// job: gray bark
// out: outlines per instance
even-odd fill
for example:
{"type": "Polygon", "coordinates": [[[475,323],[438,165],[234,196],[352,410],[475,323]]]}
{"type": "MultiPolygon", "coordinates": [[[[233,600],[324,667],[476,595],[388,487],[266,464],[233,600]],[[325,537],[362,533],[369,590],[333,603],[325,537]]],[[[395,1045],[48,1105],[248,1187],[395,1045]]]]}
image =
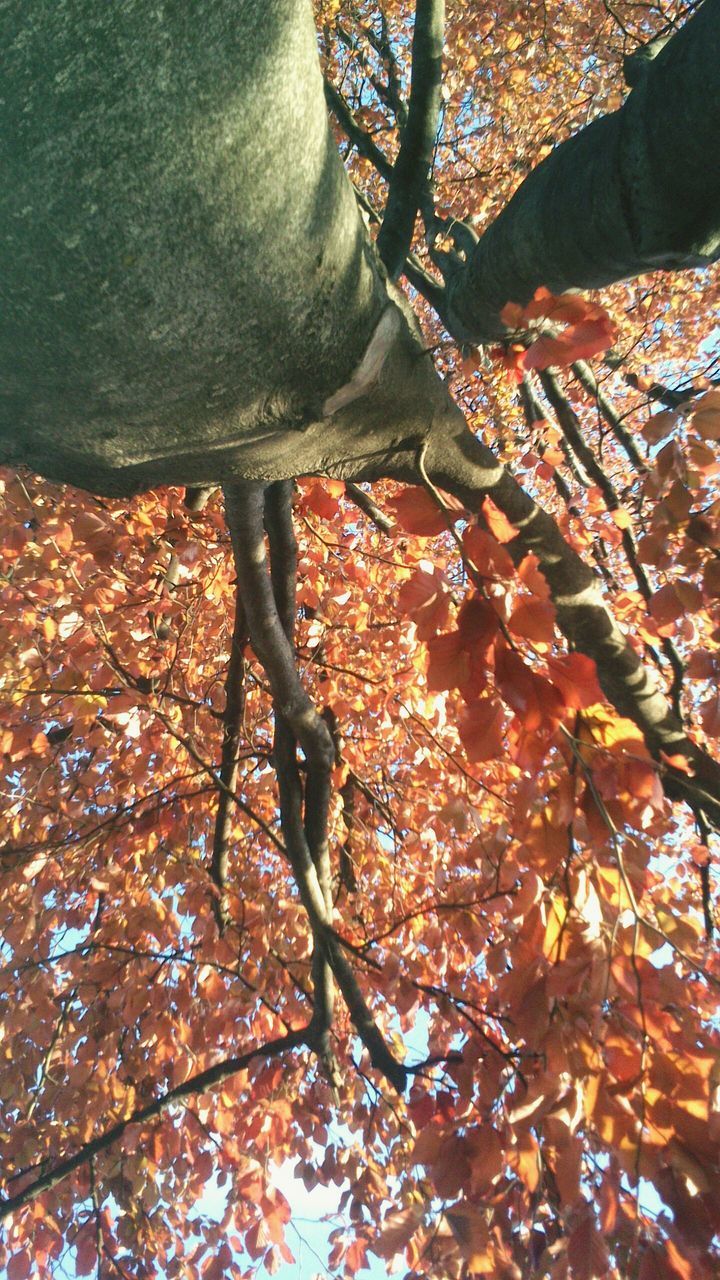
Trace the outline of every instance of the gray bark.
{"type": "Polygon", "coordinates": [[[706,266],[720,255],[720,0],[707,0],[693,17],[644,64],[641,77],[620,110],[594,122],[559,147],[528,176],[515,195],[472,250],[466,267],[448,280],[447,321],[456,337],[484,343],[504,333],[498,314],[509,300],[525,304],[541,284],[555,293],[600,287],[661,268],[670,270],[706,266]]]}
{"type": "MultiPolygon", "coordinates": [[[[0,460],[107,494],[129,493],[163,483],[200,484],[232,479],[273,480],[322,470],[356,479],[411,472],[414,453],[427,434],[458,416],[418,337],[387,289],[328,126],[310,6],[302,0],[207,0],[195,6],[134,0],[108,6],[85,0],[7,0],[0,10],[3,75],[0,108],[0,460]],[[369,368],[361,363],[384,315],[369,368]]],[[[497,311],[509,298],[524,301],[541,282],[555,289],[602,284],[652,267],[703,263],[717,253],[720,199],[720,0],[709,0],[652,62],[622,110],[581,132],[532,173],[449,286],[449,317],[457,334],[481,338],[498,331],[497,311]]]]}
{"type": "MultiPolygon", "coordinates": [[[[19,0],[1,7],[0,30],[3,64],[0,140],[0,395],[0,458],[12,464],[24,462],[47,476],[106,493],[127,493],[159,484],[284,477],[386,452],[430,417],[418,407],[433,378],[429,365],[415,381],[417,394],[377,398],[366,419],[340,412],[329,422],[322,408],[328,397],[350,379],[390,301],[327,122],[310,5],[296,0],[217,0],[194,6],[133,0],[105,6],[90,0],[19,0]]],[[[390,369],[408,381],[407,360],[417,363],[407,327],[398,325],[390,369]]]]}

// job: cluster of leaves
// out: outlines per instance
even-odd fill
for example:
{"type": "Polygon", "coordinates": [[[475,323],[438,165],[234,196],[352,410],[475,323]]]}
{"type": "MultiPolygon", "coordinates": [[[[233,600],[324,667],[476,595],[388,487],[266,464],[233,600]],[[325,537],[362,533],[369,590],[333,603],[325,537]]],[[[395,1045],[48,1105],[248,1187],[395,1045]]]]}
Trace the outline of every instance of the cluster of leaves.
{"type": "MultiPolygon", "coordinates": [[[[707,1279],[717,1271],[720,1076],[709,830],[663,794],[665,761],[652,759],[637,728],[605,703],[592,660],[566,649],[537,563],[514,555],[514,530],[490,502],[470,513],[436,490],[375,486],[375,517],[338,483],[302,482],[294,500],[299,552],[297,653],[305,684],[332,729],[336,748],[331,815],[334,923],[378,1027],[411,1076],[401,1097],[372,1065],[340,1000],[332,1030],[339,1077],[331,1081],[307,1046],[286,1041],[312,1013],[312,936],[279,837],[271,700],[264,671],[247,646],[237,779],[227,817],[226,925],[220,928],[212,869],[235,606],[232,555],[219,494],[193,513],[175,489],[114,502],[6,473],[0,613],[4,803],[0,826],[0,1064],[2,1193],[13,1208],[0,1249],[10,1280],[72,1268],[77,1275],[248,1277],[291,1261],[290,1205],[275,1185],[274,1165],[292,1157],[306,1186],[333,1184],[341,1191],[328,1268],[340,1277],[361,1273],[373,1254],[412,1277],[707,1279]],[[220,1209],[202,1207],[209,1186],[220,1209]]],[[[599,303],[541,297],[504,317],[515,333],[491,368],[448,345],[428,309],[422,315],[467,418],[557,520],[569,544],[597,566],[618,619],[656,670],[698,743],[717,750],[720,601],[719,399],[716,354],[705,322],[719,285],[707,275],[618,287],[599,303]],[[582,363],[615,342],[607,362],[582,363]]],[[[542,152],[619,99],[618,55],[683,10],[589,4],[504,5],[498,0],[479,16],[467,5],[450,6],[445,111],[436,169],[438,202],[455,215],[489,221],[542,152]]],[[[392,95],[408,83],[407,5],[335,4],[318,4],[320,30],[357,121],[392,152],[398,135],[392,95]]],[[[382,181],[365,155],[346,159],[367,200],[382,206],[382,181]]]]}

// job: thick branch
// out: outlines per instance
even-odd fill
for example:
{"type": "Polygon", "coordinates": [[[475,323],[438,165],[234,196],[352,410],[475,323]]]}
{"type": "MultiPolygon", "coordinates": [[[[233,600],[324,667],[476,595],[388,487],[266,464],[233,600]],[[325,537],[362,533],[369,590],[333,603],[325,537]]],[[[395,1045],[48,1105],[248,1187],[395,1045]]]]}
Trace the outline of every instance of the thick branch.
{"type": "MultiPolygon", "coordinates": [[[[609,512],[619,510],[621,503],[614,484],[585,440],[579,419],[561,387],[557,375],[549,369],[538,373],[545,396],[555,412],[557,420],[566,439],[592,480],[599,488],[609,512]]],[[[649,605],[653,592],[645,570],[638,557],[636,544],[630,529],[624,527],[621,531],[621,543],[627,560],[643,599],[649,605]]],[[[661,642],[663,651],[673,671],[673,706],[676,716],[680,717],[680,702],[684,672],[683,664],[670,637],[663,637],[661,642]]]]}
{"type": "Polygon", "coordinates": [[[381,258],[392,280],[399,275],[411,246],[417,213],[432,164],[441,98],[442,55],[445,15],[445,0],[417,0],[412,51],[411,93],[407,122],[402,132],[400,149],[392,173],[384,217],[377,244],[381,258]]]}
{"type": "Polygon", "coordinates": [[[720,0],[708,0],[648,65],[645,73],[620,110],[596,121],[557,148],[528,177],[469,254],[467,263],[448,277],[448,301],[453,335],[481,343],[497,337],[504,330],[498,314],[509,300],[525,304],[540,284],[557,293],[573,288],[595,288],[657,269],[673,270],[707,265],[720,254],[720,165],[707,159],[716,156],[720,124],[720,0]]]}
{"type": "Polygon", "coordinates": [[[649,750],[658,759],[680,755],[689,761],[693,776],[666,764],[661,775],[665,791],[671,797],[685,800],[696,812],[703,811],[717,827],[720,823],[720,765],[689,739],[652,675],[610,613],[591,570],[566,542],[553,519],[530,498],[492,454],[461,422],[451,432],[440,430],[430,438],[423,459],[430,479],[462,500],[471,511],[488,494],[519,532],[507,546],[517,563],[528,553],[535,553],[550,589],[557,614],[558,624],[572,646],[595,660],[602,689],[616,709],[639,725],[649,750]]]}

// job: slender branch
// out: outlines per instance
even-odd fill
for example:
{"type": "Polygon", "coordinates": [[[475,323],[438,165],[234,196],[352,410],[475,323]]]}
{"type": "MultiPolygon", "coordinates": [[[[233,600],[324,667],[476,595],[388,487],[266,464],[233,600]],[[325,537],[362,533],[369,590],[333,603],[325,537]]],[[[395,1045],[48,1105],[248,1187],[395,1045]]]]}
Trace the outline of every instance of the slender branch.
{"type": "Polygon", "coordinates": [[[268,570],[263,536],[264,485],[233,482],[225,486],[226,515],[232,538],[238,580],[242,594],[253,649],[267,672],[276,708],[301,745],[306,758],[308,777],[306,788],[306,821],[301,814],[298,791],[284,757],[276,761],[281,801],[281,816],[287,852],[316,943],[321,943],[358,1032],[374,1064],[400,1092],[405,1087],[406,1071],[389,1049],[372,1016],[353,971],[332,928],[332,919],[313,854],[326,839],[326,813],[321,804],[335,756],[331,735],[299,680],[293,652],[279,616],[268,570]],[[313,837],[312,849],[308,843],[308,833],[313,837]]]}
{"type": "Polygon", "coordinates": [[[116,1142],[131,1125],[143,1124],[163,1113],[168,1106],[191,1096],[203,1093],[245,1068],[257,1057],[274,1057],[292,1048],[300,1047],[307,1043],[307,1027],[270,1041],[239,1056],[226,1059],[200,1072],[156,1098],[81,1147],[75,1154],[62,1160],[30,1183],[14,1196],[0,1199],[0,1221],[31,1202],[41,1193],[56,1186],[70,1174],[116,1142]]]}
{"type": "Polygon", "coordinates": [[[221,934],[229,922],[226,897],[228,853],[232,823],[231,814],[231,802],[237,786],[240,758],[239,750],[245,709],[245,688],[244,684],[245,664],[244,652],[248,641],[247,627],[240,592],[236,590],[234,621],[230,656],[226,679],[226,702],[223,720],[223,733],[219,776],[223,784],[218,797],[218,807],[214,830],[210,874],[220,894],[214,908],[221,934]]]}
{"type": "Polygon", "coordinates": [[[159,708],[155,707],[153,712],[163,724],[169,734],[182,745],[191,757],[210,778],[219,792],[225,793],[241,812],[245,813],[264,834],[280,853],[285,853],[284,846],[264,819],[234,791],[228,787],[220,776],[202,756],[190,737],[179,732],[168,718],[159,708]]]}
{"type": "Polygon", "coordinates": [[[417,0],[414,26],[410,100],[406,127],[402,131],[400,148],[392,173],[383,223],[377,241],[377,248],[391,278],[395,279],[400,273],[412,243],[415,221],[432,164],[441,98],[442,53],[445,17],[445,0],[417,0]]]}
{"type": "MultiPolygon", "coordinates": [[[[649,388],[644,389],[643,394],[650,400],[657,401],[670,410],[678,408],[686,404],[709,389],[720,386],[720,379],[709,379],[707,385],[697,386],[691,384],[683,388],[673,389],[655,381],[649,388]]],[[[624,381],[634,389],[638,389],[639,380],[638,375],[629,372],[624,374],[624,381]]]]}
{"type": "Polygon", "coordinates": [[[330,109],[336,117],[343,131],[361,155],[370,160],[381,176],[389,182],[392,178],[393,166],[371,137],[357,122],[351,110],[340,93],[326,77],[324,81],[325,98],[330,109]]]}
{"type": "Polygon", "coordinates": [[[355,504],[376,526],[382,533],[391,534],[395,528],[393,521],[386,515],[382,511],[367,493],[354,482],[346,482],[346,492],[355,504]]]}
{"type": "Polygon", "coordinates": [[[647,465],[634,442],[632,435],[626,428],[602,389],[592,368],[586,361],[578,361],[572,364],[572,372],[588,394],[595,398],[599,410],[620,445],[633,465],[641,475],[648,471],[647,465]]]}

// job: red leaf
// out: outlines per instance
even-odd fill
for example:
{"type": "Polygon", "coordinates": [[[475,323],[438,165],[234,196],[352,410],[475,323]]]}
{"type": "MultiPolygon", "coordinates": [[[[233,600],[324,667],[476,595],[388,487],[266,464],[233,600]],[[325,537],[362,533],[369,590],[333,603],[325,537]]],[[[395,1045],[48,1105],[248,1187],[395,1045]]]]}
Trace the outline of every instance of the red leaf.
{"type": "Polygon", "coordinates": [[[469,650],[476,648],[487,649],[497,634],[499,623],[498,616],[490,603],[476,594],[465,601],[458,616],[458,628],[465,648],[469,650]]]}
{"type": "Polygon", "coordinates": [[[405,613],[415,622],[419,639],[425,640],[434,635],[446,624],[450,606],[450,598],[444,587],[442,575],[437,571],[429,573],[419,568],[409,580],[403,583],[398,594],[398,605],[401,611],[405,613]]]}
{"type": "Polygon", "coordinates": [[[482,577],[490,580],[509,579],[515,575],[515,567],[509,554],[495,538],[477,526],[472,526],[463,534],[463,545],[464,553],[482,577]]]}
{"type": "Polygon", "coordinates": [[[566,324],[567,328],[558,335],[541,334],[514,363],[521,369],[544,368],[553,364],[569,364],[575,360],[587,358],[611,346],[616,334],[615,326],[604,308],[577,295],[569,294],[557,298],[543,287],[536,291],[532,301],[523,308],[509,303],[500,314],[505,324],[516,329],[537,327],[535,322],[545,320],[554,325],[566,324]]]}
{"type": "Polygon", "coordinates": [[[553,683],[559,690],[567,707],[578,710],[583,710],[605,699],[597,678],[597,669],[594,660],[583,654],[573,653],[561,658],[547,657],[547,666],[553,683]]]}
{"type": "Polygon", "coordinates": [[[429,638],[427,644],[429,659],[427,678],[430,691],[444,691],[461,687],[468,679],[470,672],[470,659],[458,630],[429,638]]]}
{"type": "Polygon", "coordinates": [[[551,365],[566,365],[578,360],[589,358],[609,348],[613,343],[616,331],[607,316],[571,325],[561,334],[557,336],[543,335],[534,341],[527,350],[522,362],[525,369],[544,369],[551,365]]]}
{"type": "Polygon", "coordinates": [[[7,1274],[8,1280],[26,1280],[31,1275],[32,1267],[32,1259],[28,1250],[23,1250],[13,1255],[7,1265],[7,1274]]]}
{"type": "Polygon", "coordinates": [[[520,600],[513,611],[508,621],[508,628],[517,635],[536,643],[551,643],[554,635],[555,615],[555,608],[551,603],[540,601],[536,598],[526,597],[520,600]]]}
{"type": "Polygon", "coordinates": [[[460,719],[457,727],[469,761],[486,761],[501,756],[504,751],[504,714],[502,706],[497,699],[490,696],[482,696],[470,704],[460,719]]]}
{"type": "Polygon", "coordinates": [[[507,648],[498,646],[496,650],[495,667],[497,685],[504,699],[515,713],[526,731],[555,729],[566,709],[561,694],[546,678],[536,675],[519,656],[507,648]]]}
{"type": "MultiPolygon", "coordinates": [[[[450,516],[441,510],[427,491],[416,485],[402,490],[387,504],[394,510],[397,523],[406,532],[416,536],[433,537],[447,531],[450,516]]],[[[465,508],[450,495],[443,493],[442,498],[451,513],[461,513],[465,508]]]]}
{"type": "Polygon", "coordinates": [[[304,492],[304,503],[312,512],[325,519],[333,519],[338,515],[339,507],[339,500],[345,490],[343,481],[318,480],[310,483],[304,492]]]}
{"type": "Polygon", "coordinates": [[[598,1280],[607,1275],[609,1264],[608,1253],[603,1239],[596,1225],[593,1214],[588,1210],[583,1216],[570,1235],[568,1243],[568,1260],[573,1270],[574,1280],[598,1280]]]}

